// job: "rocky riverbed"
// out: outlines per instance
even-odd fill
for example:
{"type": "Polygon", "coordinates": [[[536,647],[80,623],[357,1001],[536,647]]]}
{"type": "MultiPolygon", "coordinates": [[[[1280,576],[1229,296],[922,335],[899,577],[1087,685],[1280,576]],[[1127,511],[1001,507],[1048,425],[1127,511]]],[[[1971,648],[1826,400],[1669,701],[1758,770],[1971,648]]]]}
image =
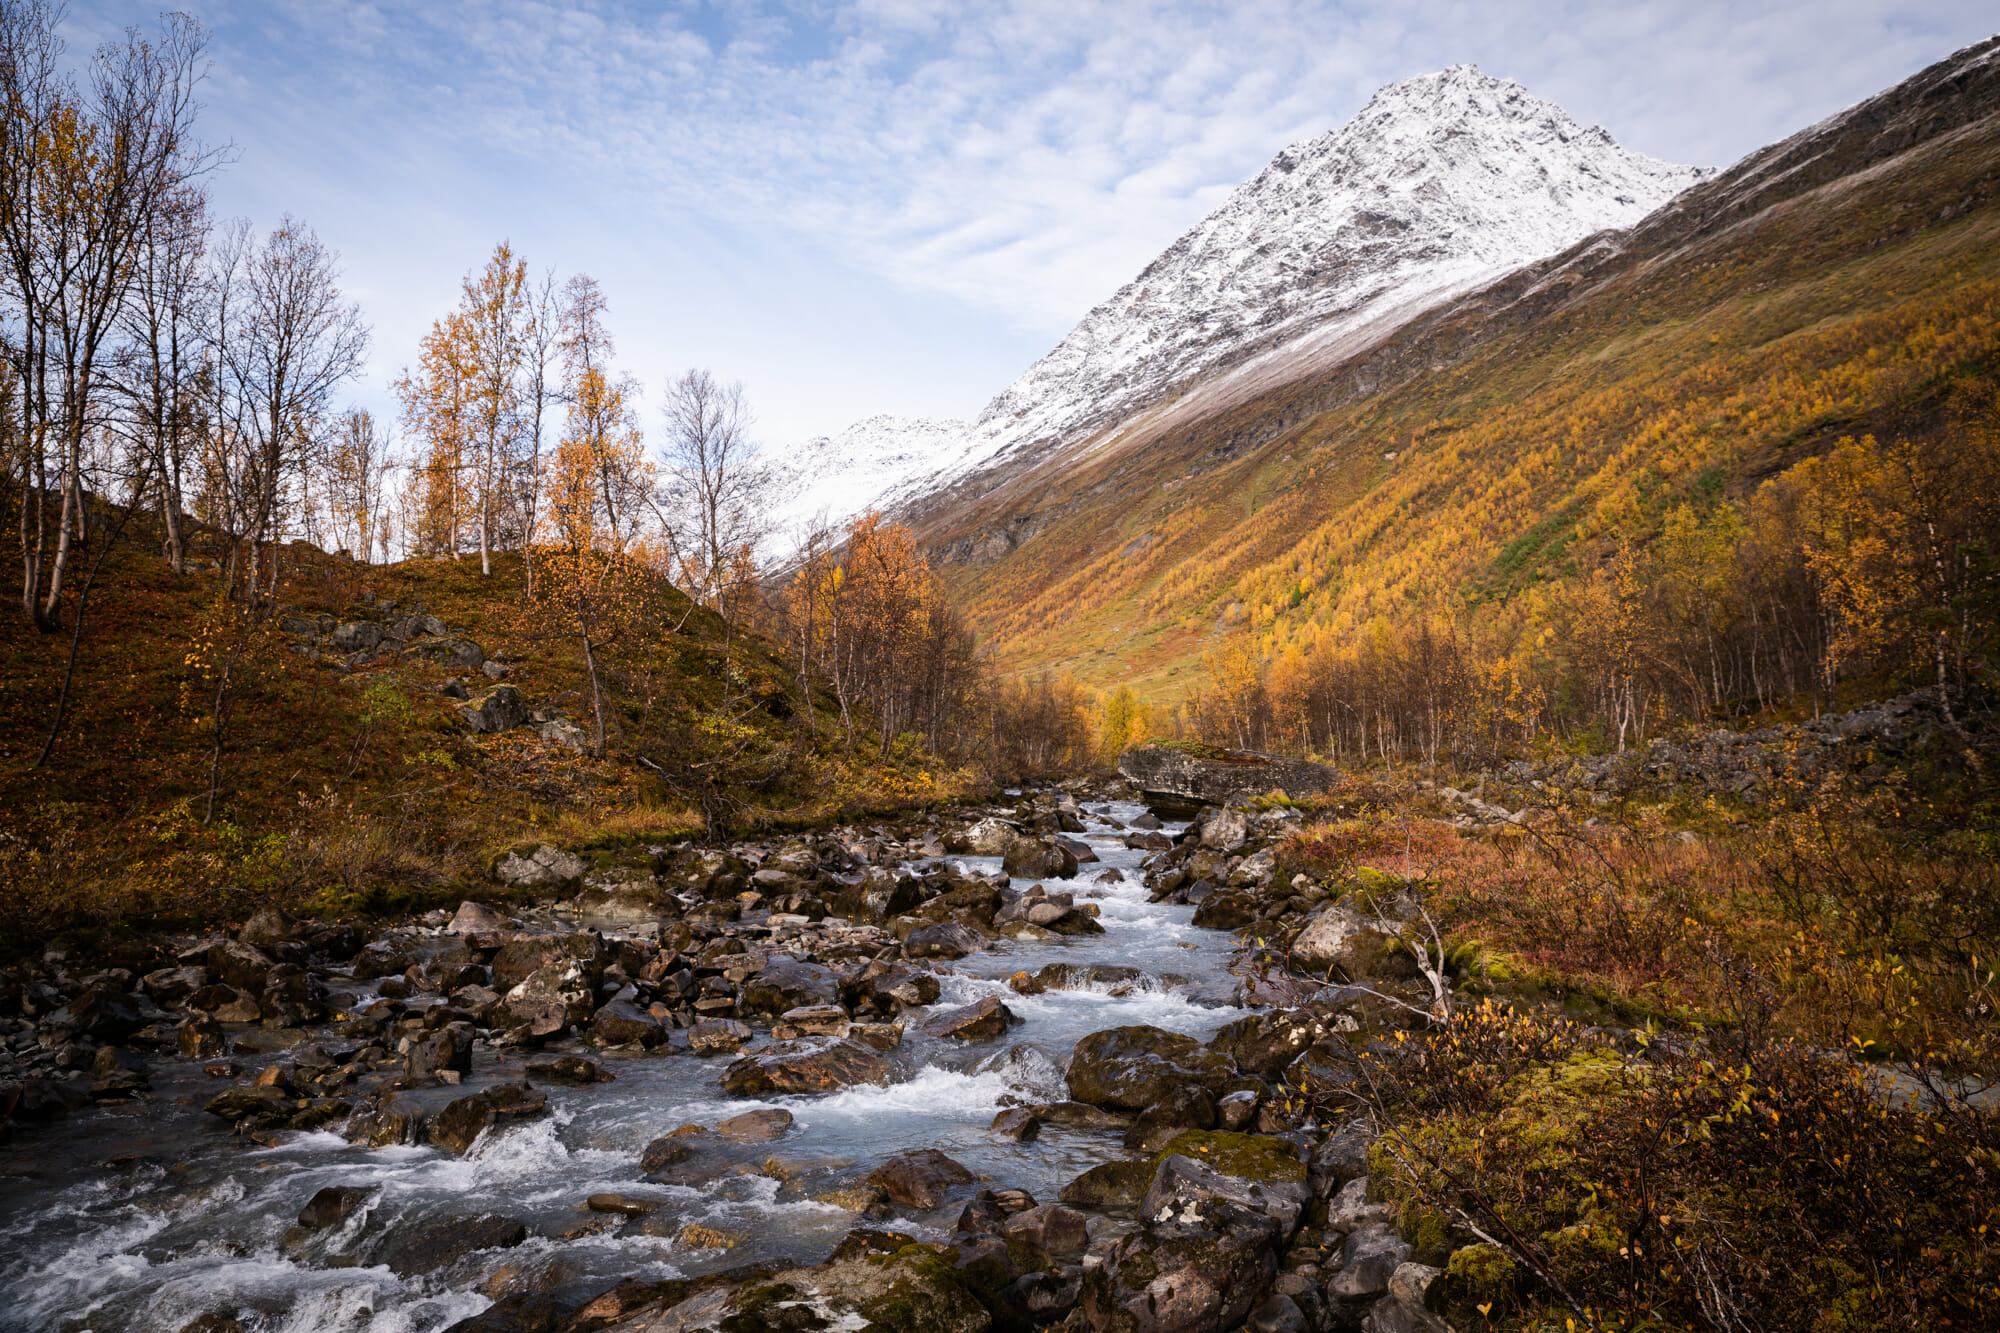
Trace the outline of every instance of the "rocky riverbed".
{"type": "Polygon", "coordinates": [[[1367,1195],[1363,1122],[1313,1120],[1298,1098],[1352,1081],[1355,1045],[1409,1018],[1388,996],[1421,1002],[1410,956],[1388,946],[1410,904],[1338,902],[1339,888],[1281,874],[1276,853],[1296,814],[1207,809],[1191,824],[1160,821],[1122,787],[1073,787],[1003,805],[728,847],[657,847],[647,864],[595,869],[561,848],[522,849],[495,872],[537,903],[503,910],[477,902],[379,933],[263,912],[232,935],[170,942],[144,967],[106,968],[56,954],[0,975],[0,1100],[9,1140],[0,1150],[0,1328],[86,1330],[984,1329],[1279,1330],[1444,1328],[1424,1306],[1431,1277],[1367,1195]],[[1293,950],[1301,970],[1368,979],[1367,989],[1244,973],[1238,940],[1308,920],[1293,950]]]}

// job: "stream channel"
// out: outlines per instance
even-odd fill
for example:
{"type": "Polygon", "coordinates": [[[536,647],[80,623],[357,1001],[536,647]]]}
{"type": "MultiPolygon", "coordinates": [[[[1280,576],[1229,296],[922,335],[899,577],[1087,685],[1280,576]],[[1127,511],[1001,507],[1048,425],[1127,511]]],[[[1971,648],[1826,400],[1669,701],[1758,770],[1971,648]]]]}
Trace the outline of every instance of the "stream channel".
{"type": "MultiPolygon", "coordinates": [[[[1128,822],[1144,807],[1115,802],[1086,808],[1084,837],[1102,860],[1048,886],[1096,904],[1104,933],[1032,942],[1005,939],[956,963],[939,963],[940,1003],[908,1014],[894,1082],[822,1095],[759,1100],[727,1097],[717,1082],[730,1057],[694,1058],[678,1039],[671,1054],[600,1056],[616,1081],[583,1087],[547,1086],[552,1115],[480,1139],[464,1157],[432,1147],[364,1148],[330,1131],[293,1134],[271,1148],[240,1139],[200,1108],[218,1088],[196,1061],[163,1058],[152,1067],[152,1096],[36,1129],[0,1152],[0,1330],[178,1333],[201,1316],[227,1310],[248,1330],[430,1333],[486,1309],[493,1293],[526,1276],[570,1294],[589,1294],[624,1278],[669,1279],[767,1259],[817,1263],[862,1216],[810,1197],[862,1176],[892,1155],[936,1147],[1000,1188],[1023,1188],[1045,1203],[1084,1169],[1122,1155],[1119,1132],[1043,1126],[1037,1138],[1017,1143],[987,1128],[1001,1108],[1064,1099],[1063,1067],[1079,1038],[1107,1027],[1145,1023],[1206,1039],[1232,1017],[1234,935],[1191,925],[1192,907],[1148,903],[1137,852],[1095,813],[1128,822]],[[719,1177],[689,1184],[658,1184],[641,1174],[639,1156],[648,1142],[686,1123],[707,1125],[764,1105],[788,1109],[797,1120],[779,1142],[746,1145],[719,1177]],[[427,1275],[400,1276],[389,1263],[367,1264],[361,1238],[487,1213],[525,1221],[530,1237],[515,1248],[479,1250],[427,1275]],[[924,1016],[996,995],[1023,1021],[1001,1038],[968,1044],[924,1035],[924,1016]],[[1016,995],[1006,978],[1053,963],[1139,968],[1141,981],[1016,995]],[[331,1233],[286,1238],[303,1204],[324,1186],[372,1187],[372,1199],[331,1233]],[[582,1211],[587,1196],[612,1191],[653,1205],[645,1218],[582,1211]],[[693,1223],[738,1239],[731,1248],[696,1248],[682,1234],[693,1223]],[[1107,867],[1124,872],[1123,883],[1094,882],[1107,867]]],[[[521,1078],[522,1052],[480,1048],[466,1089],[521,1078]]],[[[932,1240],[948,1235],[963,1200],[929,1213],[887,1223],[932,1240]]],[[[335,1006],[362,1004],[377,983],[347,983],[335,1006]]],[[[975,873],[999,874],[998,858],[948,857],[975,873]]],[[[282,1056],[245,1058],[245,1074],[282,1056]]]]}

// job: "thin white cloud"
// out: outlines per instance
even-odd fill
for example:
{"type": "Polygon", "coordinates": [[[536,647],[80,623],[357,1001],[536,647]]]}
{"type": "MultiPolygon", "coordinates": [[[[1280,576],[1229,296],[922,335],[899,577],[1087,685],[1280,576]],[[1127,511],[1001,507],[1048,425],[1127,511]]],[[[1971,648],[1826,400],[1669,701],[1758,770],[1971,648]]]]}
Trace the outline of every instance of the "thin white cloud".
{"type": "MultiPolygon", "coordinates": [[[[373,244],[407,246],[428,233],[493,234],[492,201],[522,191],[549,216],[587,199],[593,223],[681,244],[693,228],[727,246],[789,244],[877,278],[885,300],[947,298],[1038,338],[1058,336],[1288,142],[1337,126],[1381,83],[1467,59],[1524,84],[1641,152],[1717,165],[1898,79],[1991,26],[1984,5],[1948,0],[1917,11],[1889,0],[1705,0],[1475,4],[1454,0],[1216,0],[882,0],[647,4],[640,0],[217,0],[197,6],[217,33],[214,102],[279,207],[331,172],[401,224],[373,244]]],[[[152,0],[73,0],[78,23],[99,33],[151,20],[152,0]]],[[[372,255],[349,248],[359,280],[393,288],[372,255]]],[[[989,392],[1020,366],[994,367],[989,392]]],[[[596,260],[570,251],[563,262],[588,269],[596,260]]]]}

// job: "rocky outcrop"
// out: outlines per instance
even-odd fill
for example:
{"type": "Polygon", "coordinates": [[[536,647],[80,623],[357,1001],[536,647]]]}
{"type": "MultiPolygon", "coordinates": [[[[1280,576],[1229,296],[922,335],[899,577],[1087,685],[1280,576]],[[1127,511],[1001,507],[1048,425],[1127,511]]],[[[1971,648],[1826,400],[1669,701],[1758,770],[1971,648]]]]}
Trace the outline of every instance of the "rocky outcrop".
{"type": "Polygon", "coordinates": [[[511,852],[497,863],[494,870],[494,877],[504,884],[514,887],[546,887],[573,883],[582,878],[588,864],[581,857],[545,843],[526,854],[511,852]]]}
{"type": "Polygon", "coordinates": [[[1118,772],[1139,789],[1148,804],[1164,811],[1193,814],[1193,807],[1226,804],[1278,790],[1295,797],[1329,788],[1339,776],[1333,769],[1319,764],[1246,751],[1226,751],[1203,747],[1200,752],[1162,744],[1127,751],[1119,757],[1118,772]]]}

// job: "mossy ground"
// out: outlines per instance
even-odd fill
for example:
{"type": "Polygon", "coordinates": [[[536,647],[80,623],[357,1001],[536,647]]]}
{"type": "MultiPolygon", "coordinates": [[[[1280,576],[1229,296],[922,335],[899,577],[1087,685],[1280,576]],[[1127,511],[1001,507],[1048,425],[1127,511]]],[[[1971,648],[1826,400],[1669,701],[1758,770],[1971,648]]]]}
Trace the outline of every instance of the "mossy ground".
{"type": "MultiPolygon", "coordinates": [[[[644,861],[644,845],[702,834],[704,812],[634,755],[673,763],[728,749],[752,786],[733,807],[741,827],[795,828],[955,799],[987,788],[980,778],[943,767],[914,745],[866,736],[847,750],[830,697],[805,689],[775,644],[659,588],[662,629],[631,633],[602,650],[611,691],[607,758],[598,760],[522,732],[473,736],[438,688],[458,676],[477,694],[490,680],[410,656],[345,672],[293,651],[299,640],[221,596],[213,535],[196,533],[194,572],[176,577],[136,528],[108,553],[84,617],[70,702],[48,763],[38,763],[67,662],[69,635],[41,633],[17,616],[0,620],[0,800],[12,811],[0,850],[0,914],[17,946],[60,930],[119,931],[238,918],[269,900],[325,911],[400,911],[495,890],[487,871],[504,850],[549,841],[605,861],[644,861]],[[216,690],[226,671],[219,747],[216,690]]],[[[580,648],[531,616],[521,557],[502,554],[488,577],[474,558],[360,566],[296,543],[282,554],[277,602],[290,611],[349,619],[421,608],[501,662],[532,706],[560,711],[588,730],[592,717],[580,648]]]]}

